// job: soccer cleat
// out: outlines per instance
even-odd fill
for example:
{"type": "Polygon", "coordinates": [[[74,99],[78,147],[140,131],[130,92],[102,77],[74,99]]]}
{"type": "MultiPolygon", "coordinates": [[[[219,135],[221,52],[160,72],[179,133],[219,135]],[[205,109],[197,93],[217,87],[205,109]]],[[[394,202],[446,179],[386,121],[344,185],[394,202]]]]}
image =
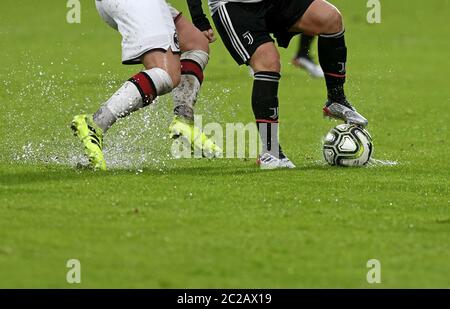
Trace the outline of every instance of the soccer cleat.
{"type": "Polygon", "coordinates": [[[193,123],[179,116],[175,116],[172,122],[169,127],[169,134],[170,138],[176,140],[180,139],[190,145],[192,153],[196,151],[201,151],[203,156],[209,158],[213,158],[222,157],[223,153],[222,149],[218,146],[203,133],[199,128],[195,127],[193,123]]]}
{"type": "Polygon", "coordinates": [[[305,70],[313,77],[316,78],[324,78],[324,73],[320,65],[317,64],[313,62],[310,58],[304,57],[297,57],[292,60],[292,64],[295,66],[305,70]]]}
{"type": "Polygon", "coordinates": [[[103,134],[102,129],[97,126],[93,120],[92,115],[78,115],[73,118],[71,125],[71,128],[75,136],[83,143],[86,155],[89,160],[90,164],[94,170],[106,170],[106,163],[103,156],[102,147],[103,134]]]}
{"type": "Polygon", "coordinates": [[[277,157],[272,154],[268,152],[263,152],[259,157],[257,161],[257,163],[261,169],[265,170],[270,169],[287,168],[291,169],[297,167],[281,152],[279,157],[277,157]]]}
{"type": "Polygon", "coordinates": [[[339,119],[345,121],[346,123],[358,125],[365,128],[368,124],[368,120],[356,111],[356,109],[346,100],[342,103],[335,102],[328,100],[323,108],[323,112],[324,116],[331,118],[339,119]]]}

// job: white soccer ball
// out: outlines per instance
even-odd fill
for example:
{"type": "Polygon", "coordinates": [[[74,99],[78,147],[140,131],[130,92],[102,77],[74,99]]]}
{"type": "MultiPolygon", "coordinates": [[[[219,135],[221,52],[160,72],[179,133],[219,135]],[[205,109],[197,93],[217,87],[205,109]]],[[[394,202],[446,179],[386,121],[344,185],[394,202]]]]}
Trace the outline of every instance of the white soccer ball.
{"type": "Polygon", "coordinates": [[[363,128],[356,125],[348,124],[341,124],[330,130],[323,140],[323,154],[325,159],[330,165],[347,166],[362,166],[368,163],[371,157],[373,150],[372,139],[368,131],[363,128]]]}

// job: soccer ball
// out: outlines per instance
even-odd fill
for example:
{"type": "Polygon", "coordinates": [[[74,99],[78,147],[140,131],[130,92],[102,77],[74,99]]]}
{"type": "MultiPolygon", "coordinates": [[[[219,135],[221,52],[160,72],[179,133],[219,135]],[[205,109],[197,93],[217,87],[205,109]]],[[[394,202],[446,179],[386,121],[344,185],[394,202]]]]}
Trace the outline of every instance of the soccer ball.
{"type": "Polygon", "coordinates": [[[361,127],[350,124],[341,124],[330,130],[323,140],[323,154],[325,159],[330,165],[349,166],[362,166],[368,163],[370,159],[373,150],[372,139],[368,131],[361,127]]]}

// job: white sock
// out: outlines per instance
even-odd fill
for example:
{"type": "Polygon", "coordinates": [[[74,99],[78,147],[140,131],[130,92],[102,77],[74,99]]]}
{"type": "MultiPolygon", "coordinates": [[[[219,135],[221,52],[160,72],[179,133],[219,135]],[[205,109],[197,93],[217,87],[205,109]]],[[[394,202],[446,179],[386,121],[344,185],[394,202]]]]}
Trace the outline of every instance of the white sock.
{"type": "Polygon", "coordinates": [[[173,87],[172,81],[168,73],[158,67],[138,73],[128,81],[106,102],[102,106],[93,116],[95,123],[102,129],[104,133],[116,122],[118,118],[123,118],[149,104],[155,99],[157,95],[163,95],[171,91],[173,87]]]}

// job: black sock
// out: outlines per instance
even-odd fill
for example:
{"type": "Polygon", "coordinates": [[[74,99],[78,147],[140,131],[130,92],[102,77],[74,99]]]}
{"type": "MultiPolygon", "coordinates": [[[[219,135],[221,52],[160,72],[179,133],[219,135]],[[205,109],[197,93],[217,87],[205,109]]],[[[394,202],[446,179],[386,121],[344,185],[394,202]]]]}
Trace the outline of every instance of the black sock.
{"type": "Polygon", "coordinates": [[[297,58],[302,57],[306,58],[311,59],[310,52],[311,47],[314,37],[315,36],[310,36],[302,34],[300,39],[300,43],[299,48],[297,55],[297,58]]]}
{"type": "Polygon", "coordinates": [[[335,34],[324,34],[319,36],[318,44],[319,56],[319,62],[324,72],[328,93],[328,99],[337,102],[345,102],[346,100],[344,89],[344,85],[346,78],[346,72],[347,50],[345,43],[344,30],[335,34]]]}
{"type": "Polygon", "coordinates": [[[262,144],[263,152],[267,151],[278,157],[279,157],[278,126],[278,109],[279,105],[278,98],[278,85],[280,77],[280,74],[276,72],[258,72],[254,74],[254,80],[252,96],[252,106],[257,125],[260,135],[262,144]]]}

